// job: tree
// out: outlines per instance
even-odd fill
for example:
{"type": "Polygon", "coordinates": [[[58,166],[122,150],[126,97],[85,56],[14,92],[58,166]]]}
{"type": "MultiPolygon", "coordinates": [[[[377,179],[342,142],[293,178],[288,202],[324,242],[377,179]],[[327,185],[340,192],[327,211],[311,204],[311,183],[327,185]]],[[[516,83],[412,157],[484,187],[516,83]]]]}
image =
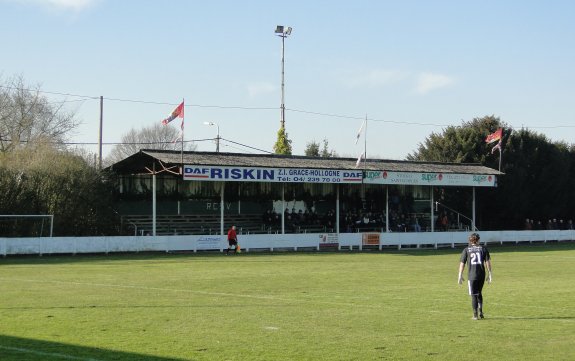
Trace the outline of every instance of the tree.
{"type": "Polygon", "coordinates": [[[46,141],[58,143],[64,143],[69,132],[78,126],[74,113],[64,111],[65,102],[53,103],[41,94],[39,86],[27,86],[22,76],[18,76],[4,82],[5,86],[0,86],[0,152],[7,152],[21,147],[25,147],[37,141],[46,141]]]}
{"type": "MultiPolygon", "coordinates": [[[[35,144],[37,145],[0,154],[0,192],[8,196],[0,198],[0,214],[54,214],[54,234],[60,236],[116,235],[118,222],[112,209],[113,199],[112,182],[107,180],[107,174],[99,172],[96,168],[88,164],[81,156],[55,148],[52,144],[35,144]]],[[[0,232],[13,236],[26,235],[27,229],[5,228],[0,232]]]]}
{"type": "Polygon", "coordinates": [[[501,127],[505,128],[508,126],[501,122],[500,119],[492,115],[481,118],[475,118],[471,121],[465,122],[460,126],[450,126],[445,129],[442,134],[432,133],[424,142],[419,144],[417,151],[408,154],[407,160],[444,162],[467,163],[471,162],[480,163],[485,163],[489,156],[488,146],[483,142],[486,136],[501,127]]]}
{"type": "MultiPolygon", "coordinates": [[[[498,176],[498,187],[494,189],[477,188],[477,206],[479,225],[491,229],[511,229],[520,227],[526,218],[544,220],[549,218],[572,217],[573,212],[568,205],[573,203],[575,195],[572,189],[572,178],[575,171],[573,148],[561,143],[552,143],[544,136],[526,129],[513,132],[498,118],[491,116],[476,118],[457,127],[451,126],[444,130],[442,134],[433,133],[421,144],[416,151],[408,155],[408,160],[426,161],[480,163],[498,170],[500,152],[492,152],[494,145],[485,144],[485,137],[500,127],[504,129],[502,156],[502,175],[498,176]]],[[[470,209],[469,196],[458,189],[436,189],[439,193],[437,197],[456,209],[470,209]]]]}
{"type": "Polygon", "coordinates": [[[289,139],[284,127],[282,125],[277,134],[277,140],[274,146],[274,153],[276,154],[291,155],[292,153],[292,148],[291,143],[293,142],[289,139]]]}
{"type": "MultiPolygon", "coordinates": [[[[181,150],[181,141],[173,142],[181,134],[178,128],[167,125],[163,125],[159,123],[155,123],[152,125],[138,130],[132,129],[121,137],[121,144],[115,146],[106,159],[106,164],[110,165],[128,157],[140,151],[140,149],[151,149],[166,150],[170,149],[181,150]]],[[[196,146],[191,143],[184,143],[184,150],[188,151],[195,150],[196,146]]]]}
{"type": "Polygon", "coordinates": [[[307,144],[304,153],[306,156],[317,157],[336,157],[337,153],[333,150],[330,151],[328,148],[328,140],[324,138],[323,143],[323,147],[320,153],[320,144],[314,140],[308,143],[307,144]]]}
{"type": "Polygon", "coordinates": [[[325,138],[324,137],[323,143],[323,147],[321,153],[321,157],[337,157],[337,152],[336,154],[335,150],[329,150],[328,147],[328,140],[325,138]]]}
{"type": "Polygon", "coordinates": [[[493,198],[487,198],[482,202],[484,210],[492,215],[491,224],[493,228],[507,229],[521,227],[526,218],[542,220],[572,216],[569,194],[571,194],[573,168],[575,164],[571,161],[572,156],[569,152],[569,147],[563,143],[552,143],[545,136],[526,129],[522,129],[512,133],[504,146],[502,170],[505,174],[501,176],[493,198]]]}
{"type": "Polygon", "coordinates": [[[304,154],[305,156],[314,157],[319,157],[320,155],[320,144],[314,140],[308,143],[307,142],[306,149],[304,150],[304,154]]]}

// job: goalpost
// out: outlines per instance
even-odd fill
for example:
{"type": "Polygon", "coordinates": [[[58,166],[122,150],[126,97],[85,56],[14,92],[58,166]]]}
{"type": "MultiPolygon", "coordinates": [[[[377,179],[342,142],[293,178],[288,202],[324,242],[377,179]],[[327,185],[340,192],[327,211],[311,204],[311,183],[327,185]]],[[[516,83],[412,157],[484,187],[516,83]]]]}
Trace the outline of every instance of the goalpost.
{"type": "Polygon", "coordinates": [[[27,236],[37,236],[44,237],[45,224],[47,220],[49,220],[48,237],[52,237],[53,233],[53,223],[54,215],[0,215],[0,237],[5,236],[4,233],[9,234],[11,232],[17,236],[23,234],[25,229],[29,235],[27,236]]]}

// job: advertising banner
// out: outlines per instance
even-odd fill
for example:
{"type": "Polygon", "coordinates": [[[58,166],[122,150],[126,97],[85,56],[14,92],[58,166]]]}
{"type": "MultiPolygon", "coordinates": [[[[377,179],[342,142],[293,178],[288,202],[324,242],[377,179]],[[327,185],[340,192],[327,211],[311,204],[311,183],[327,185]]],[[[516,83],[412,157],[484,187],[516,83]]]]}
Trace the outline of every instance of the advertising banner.
{"type": "Polygon", "coordinates": [[[320,240],[319,244],[320,248],[325,247],[338,247],[339,245],[339,238],[337,233],[324,233],[319,235],[320,240]]]}
{"type": "Polygon", "coordinates": [[[227,181],[250,182],[273,182],[296,183],[329,183],[362,184],[363,171],[343,170],[315,169],[273,168],[239,167],[201,166],[194,166],[186,165],[184,168],[184,180],[209,181],[227,181]]]}
{"type": "Polygon", "coordinates": [[[247,167],[199,166],[185,165],[184,170],[183,180],[208,181],[267,182],[300,183],[315,183],[324,184],[328,183],[339,184],[384,184],[444,186],[464,186],[497,187],[497,179],[495,175],[475,174],[430,173],[385,171],[337,170],[305,168],[269,168],[247,167]]]}
{"type": "Polygon", "coordinates": [[[379,246],[380,242],[380,234],[378,233],[366,233],[362,234],[362,245],[367,246],[379,246]]]}
{"type": "Polygon", "coordinates": [[[382,171],[366,171],[365,176],[364,183],[369,184],[391,184],[414,185],[447,186],[468,186],[491,187],[497,187],[496,176],[492,175],[474,174],[433,173],[404,172],[382,171]]]}

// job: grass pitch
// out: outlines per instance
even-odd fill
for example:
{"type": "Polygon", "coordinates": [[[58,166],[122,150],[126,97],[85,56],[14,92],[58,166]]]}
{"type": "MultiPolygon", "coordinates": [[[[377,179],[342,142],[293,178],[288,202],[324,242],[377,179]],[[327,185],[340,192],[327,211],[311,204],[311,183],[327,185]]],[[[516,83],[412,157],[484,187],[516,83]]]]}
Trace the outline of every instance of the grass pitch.
{"type": "Polygon", "coordinates": [[[431,250],[352,253],[313,253],[217,255],[211,254],[154,254],[8,258],[0,260],[0,361],[21,360],[120,360],[157,361],[180,360],[554,360],[573,360],[575,353],[575,243],[542,245],[491,247],[495,283],[484,288],[485,320],[473,321],[467,287],[456,284],[460,250],[431,250]]]}

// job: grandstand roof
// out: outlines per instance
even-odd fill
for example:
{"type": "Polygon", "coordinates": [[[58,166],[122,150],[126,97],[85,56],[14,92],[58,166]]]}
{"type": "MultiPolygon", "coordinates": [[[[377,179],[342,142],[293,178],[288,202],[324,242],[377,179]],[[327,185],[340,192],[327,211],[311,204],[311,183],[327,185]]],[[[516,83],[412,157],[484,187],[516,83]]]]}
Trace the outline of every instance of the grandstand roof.
{"type": "MultiPolygon", "coordinates": [[[[151,169],[153,163],[166,167],[182,165],[182,156],[184,165],[211,166],[223,166],[277,168],[299,168],[353,170],[357,170],[356,165],[357,159],[352,158],[318,157],[297,156],[293,155],[226,153],[185,151],[187,152],[164,150],[148,150],[144,149],[112,165],[108,168],[122,174],[150,173],[146,169],[151,169]]],[[[376,159],[367,159],[365,164],[362,160],[360,170],[380,170],[402,172],[473,174],[500,175],[504,173],[479,164],[425,162],[376,159]]]]}

